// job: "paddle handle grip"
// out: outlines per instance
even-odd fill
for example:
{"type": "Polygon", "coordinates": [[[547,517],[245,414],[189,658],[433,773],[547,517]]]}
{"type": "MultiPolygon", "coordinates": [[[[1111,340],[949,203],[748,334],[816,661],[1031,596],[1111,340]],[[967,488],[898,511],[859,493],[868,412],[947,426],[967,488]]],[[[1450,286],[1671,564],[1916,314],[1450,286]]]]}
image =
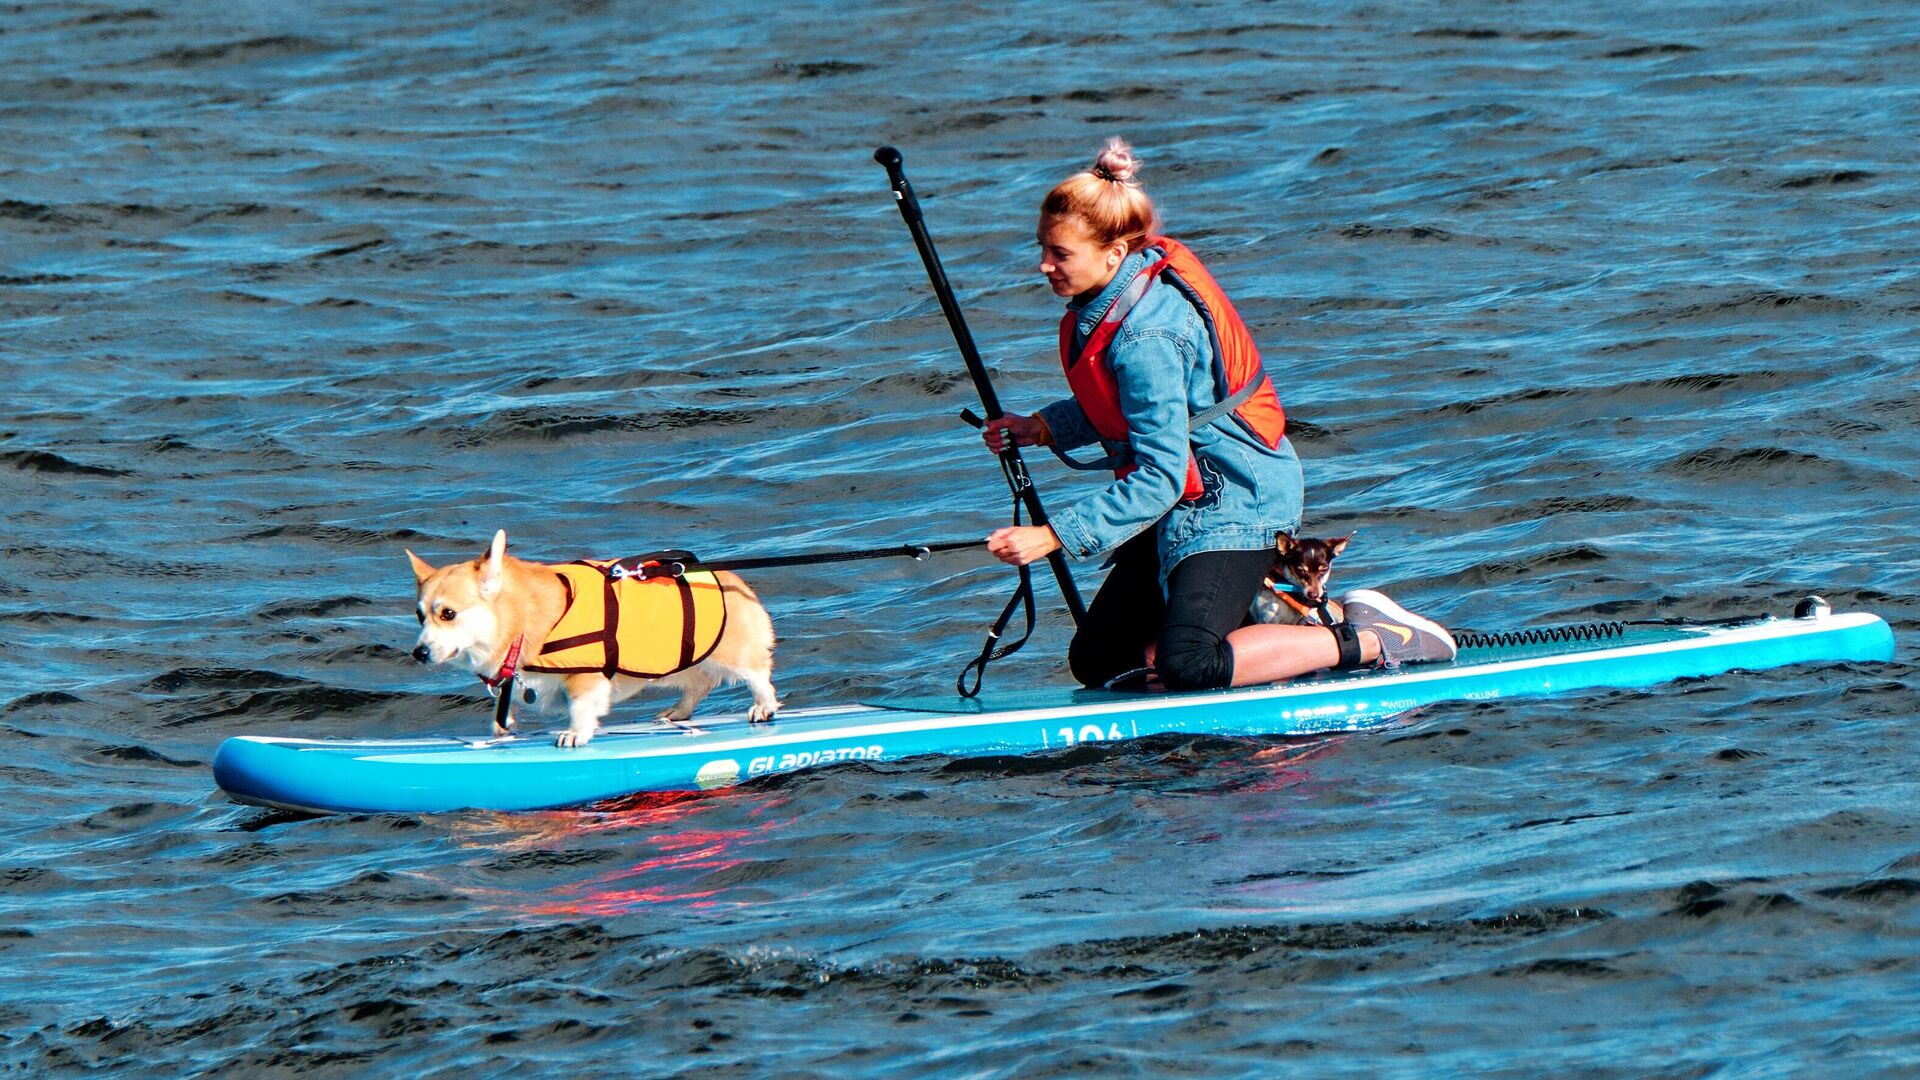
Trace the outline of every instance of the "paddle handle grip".
{"type": "Polygon", "coordinates": [[[902,154],[895,147],[883,146],[874,151],[874,159],[885,169],[901,215],[911,234],[957,345],[967,366],[988,419],[998,419],[1004,413],[929,233],[915,193],[904,171],[902,154]]]}

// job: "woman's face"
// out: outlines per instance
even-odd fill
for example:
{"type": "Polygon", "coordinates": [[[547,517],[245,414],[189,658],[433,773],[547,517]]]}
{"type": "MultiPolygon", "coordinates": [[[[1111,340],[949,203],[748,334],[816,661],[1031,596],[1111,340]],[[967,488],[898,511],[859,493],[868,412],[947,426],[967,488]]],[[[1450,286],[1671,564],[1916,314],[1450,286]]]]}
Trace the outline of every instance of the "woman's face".
{"type": "Polygon", "coordinates": [[[1078,217],[1042,217],[1037,234],[1040,255],[1038,270],[1048,281],[1055,294],[1062,297],[1077,297],[1097,291],[1108,284],[1127,253],[1127,245],[1121,241],[1102,246],[1078,217]]]}

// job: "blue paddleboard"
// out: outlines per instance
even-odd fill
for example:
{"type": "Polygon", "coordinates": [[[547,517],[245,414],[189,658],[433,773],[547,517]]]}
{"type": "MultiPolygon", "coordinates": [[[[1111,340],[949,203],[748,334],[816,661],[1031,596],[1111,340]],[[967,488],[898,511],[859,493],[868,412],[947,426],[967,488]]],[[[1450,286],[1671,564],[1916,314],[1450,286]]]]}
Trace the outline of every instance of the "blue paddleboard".
{"type": "Polygon", "coordinates": [[[1454,662],[1313,676],[1276,685],[1189,693],[1138,693],[1060,688],[983,695],[897,699],[783,711],[774,723],[751,724],[743,714],[696,717],[690,728],[653,721],[606,725],[588,747],[554,747],[552,732],[526,732],[503,738],[452,735],[323,740],[257,735],[232,737],[221,744],[212,763],[216,783],[238,801],[307,812],[434,812],[460,809],[525,810],[579,805],[640,792],[719,788],[764,775],[851,761],[892,761],[927,754],[958,756],[1019,753],[1160,734],[1301,736],[1378,727],[1406,710],[1447,701],[1496,699],[1659,684],[1670,680],[1794,664],[1891,660],[1893,632],[1878,615],[1818,613],[1803,617],[1710,624],[1612,623],[1491,635],[1464,634],[1454,662]]]}

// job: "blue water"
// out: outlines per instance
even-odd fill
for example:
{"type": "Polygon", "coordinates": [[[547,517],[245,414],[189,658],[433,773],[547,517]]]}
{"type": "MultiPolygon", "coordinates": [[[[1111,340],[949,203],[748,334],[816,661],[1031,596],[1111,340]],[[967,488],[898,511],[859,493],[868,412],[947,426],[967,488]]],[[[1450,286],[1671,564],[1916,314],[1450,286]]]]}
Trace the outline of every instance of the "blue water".
{"type": "MultiPolygon", "coordinates": [[[[992,1076],[1133,1075],[1857,1076],[1920,1072],[1920,792],[1915,772],[1920,262],[1920,16],[1910,4],[742,4],[621,4],[17,5],[0,12],[0,457],[5,847],[0,876],[0,1061],[30,1073],[992,1076]],[[1308,468],[1310,530],[1360,530],[1338,572],[1458,627],[1783,612],[1811,591],[1895,625],[1895,663],[1750,673],[1646,691],[1432,708],[1386,733],[1315,740],[1158,740],[1008,760],[857,763],[704,795],[541,814],[299,818],[230,803],[206,766],[224,737],[483,730],[487,709],[470,677],[413,665],[409,547],[435,561],[468,555],[504,527],[521,555],[558,560],[684,546],[712,558],[981,536],[1009,513],[995,465],[955,415],[976,402],[871,151],[898,145],[1004,400],[1025,410],[1058,396],[1053,299],[1030,266],[1037,199],[1112,133],[1136,143],[1171,231],[1202,251],[1259,334],[1308,468]]],[[[947,688],[1012,582],[982,557],[757,572],[781,639],[776,681],[790,706],[947,688]]],[[[994,686],[1063,681],[1067,617],[1050,599],[1032,644],[988,675],[994,686]]],[[[1063,506],[1092,482],[1035,459],[1042,496],[1063,506]]]]}

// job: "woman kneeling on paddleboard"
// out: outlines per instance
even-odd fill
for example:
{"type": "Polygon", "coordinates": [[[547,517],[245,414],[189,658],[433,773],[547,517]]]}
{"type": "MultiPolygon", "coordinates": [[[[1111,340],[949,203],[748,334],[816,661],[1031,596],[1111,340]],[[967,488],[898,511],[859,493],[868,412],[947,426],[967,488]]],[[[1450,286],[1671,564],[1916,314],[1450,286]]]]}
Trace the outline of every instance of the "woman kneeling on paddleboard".
{"type": "Polygon", "coordinates": [[[1052,516],[1050,526],[1014,526],[996,530],[986,540],[991,553],[1008,564],[1025,565],[1059,550],[1076,562],[1112,555],[1111,567],[1069,649],[1069,667],[1083,685],[1098,686],[1147,664],[1171,690],[1268,683],[1328,667],[1452,658],[1455,644],[1445,630],[1370,592],[1349,596],[1346,621],[1335,628],[1242,623],[1273,559],[1275,535],[1298,528],[1304,495],[1300,463],[1284,431],[1284,413],[1243,322],[1204,266],[1183,245],[1161,234],[1154,204],[1136,179],[1138,165],[1126,143],[1112,138],[1089,169],[1060,182],[1043,200],[1037,234],[1041,272],[1057,295],[1070,299],[1059,331],[1062,360],[1073,395],[1028,416],[1009,414],[986,424],[982,438],[996,454],[1007,440],[1065,450],[1101,443],[1116,476],[1103,490],[1052,516]]]}

